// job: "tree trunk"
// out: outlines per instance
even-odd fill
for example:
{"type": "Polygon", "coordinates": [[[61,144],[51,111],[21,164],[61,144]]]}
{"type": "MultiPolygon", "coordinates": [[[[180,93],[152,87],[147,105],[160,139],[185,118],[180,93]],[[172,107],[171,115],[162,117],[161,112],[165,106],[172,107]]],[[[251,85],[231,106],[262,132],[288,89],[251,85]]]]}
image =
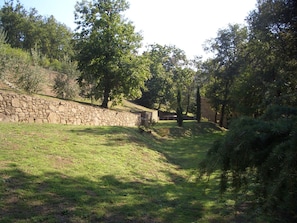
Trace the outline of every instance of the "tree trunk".
{"type": "Polygon", "coordinates": [[[186,111],[185,115],[188,115],[190,104],[190,93],[188,92],[187,96],[187,100],[186,111]]]}
{"type": "Polygon", "coordinates": [[[229,91],[230,82],[228,80],[225,85],[225,89],[223,101],[221,109],[221,115],[219,123],[220,128],[221,127],[223,127],[225,114],[226,106],[228,102],[227,99],[228,99],[229,91]]]}
{"type": "Polygon", "coordinates": [[[200,88],[201,87],[197,86],[196,99],[196,119],[198,123],[201,121],[201,101],[200,88]]]}
{"type": "Polygon", "coordinates": [[[220,118],[219,125],[221,127],[223,127],[224,118],[225,114],[225,107],[226,107],[225,103],[224,103],[221,108],[221,113],[220,116],[221,114],[220,118]]]}
{"type": "Polygon", "coordinates": [[[104,92],[104,96],[103,101],[101,105],[101,107],[106,108],[108,108],[108,104],[110,93],[110,89],[109,88],[105,88],[104,92]]]}
{"type": "Polygon", "coordinates": [[[181,103],[181,94],[180,89],[178,89],[177,98],[177,122],[179,127],[182,127],[183,123],[183,117],[181,103]]]}

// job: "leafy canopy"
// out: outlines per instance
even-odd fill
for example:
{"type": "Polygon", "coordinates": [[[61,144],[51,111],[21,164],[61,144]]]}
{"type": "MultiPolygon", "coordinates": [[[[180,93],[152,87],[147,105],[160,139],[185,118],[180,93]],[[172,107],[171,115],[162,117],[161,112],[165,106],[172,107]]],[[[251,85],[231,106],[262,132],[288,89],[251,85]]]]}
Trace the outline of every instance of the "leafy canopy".
{"type": "Polygon", "coordinates": [[[52,16],[48,17],[44,17],[38,14],[38,11],[34,8],[27,11],[19,1],[6,0],[0,10],[0,29],[2,29],[6,32],[8,43],[14,48],[20,48],[29,51],[33,48],[37,47],[41,54],[46,56],[52,60],[55,59],[62,59],[66,53],[66,55],[73,55],[73,49],[71,41],[73,36],[72,31],[65,25],[60,23],[52,16]]]}
{"type": "Polygon", "coordinates": [[[143,57],[137,55],[137,51],[141,46],[142,36],[134,31],[134,27],[132,23],[128,21],[124,18],[123,13],[129,6],[125,0],[98,0],[93,2],[83,1],[76,4],[75,11],[75,15],[77,27],[75,36],[76,48],[78,52],[77,58],[78,62],[78,67],[81,72],[79,80],[81,85],[88,88],[87,95],[97,100],[102,98],[102,107],[108,108],[108,102],[112,100],[119,100],[124,96],[130,98],[135,98],[141,96],[140,88],[144,85],[144,81],[149,77],[148,66],[148,61],[143,57]]]}

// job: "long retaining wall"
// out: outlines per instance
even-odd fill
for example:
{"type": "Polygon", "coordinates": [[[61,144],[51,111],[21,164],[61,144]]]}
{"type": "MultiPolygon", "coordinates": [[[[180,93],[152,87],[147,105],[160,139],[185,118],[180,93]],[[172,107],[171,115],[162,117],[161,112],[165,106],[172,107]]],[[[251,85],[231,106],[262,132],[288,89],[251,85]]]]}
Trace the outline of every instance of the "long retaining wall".
{"type": "Polygon", "coordinates": [[[9,92],[4,91],[0,91],[0,121],[15,122],[38,123],[50,123],[63,124],[84,125],[107,126],[139,126],[141,121],[141,116],[140,114],[125,112],[119,112],[111,110],[99,108],[98,106],[85,105],[80,103],[42,97],[37,97],[9,92]]]}

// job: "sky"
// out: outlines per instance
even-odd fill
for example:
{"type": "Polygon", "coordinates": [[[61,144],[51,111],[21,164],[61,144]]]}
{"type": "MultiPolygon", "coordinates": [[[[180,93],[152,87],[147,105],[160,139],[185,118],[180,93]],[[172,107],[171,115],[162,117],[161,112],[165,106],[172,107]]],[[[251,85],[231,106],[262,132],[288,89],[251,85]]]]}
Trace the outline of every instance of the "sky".
{"type": "MultiPolygon", "coordinates": [[[[191,59],[195,56],[203,56],[204,59],[210,55],[203,51],[203,45],[206,40],[216,37],[219,29],[227,28],[228,24],[246,24],[245,19],[251,11],[255,9],[257,0],[127,0],[130,4],[130,8],[125,12],[125,16],[128,20],[132,21],[135,26],[135,31],[141,33],[144,38],[143,42],[143,46],[156,43],[163,45],[174,45],[178,48],[185,51],[188,58],[191,59]]],[[[39,14],[45,16],[53,15],[58,21],[65,24],[73,30],[75,29],[74,18],[74,7],[77,0],[20,0],[20,3],[27,9],[36,8],[39,14]]],[[[1,8],[6,0],[0,0],[1,8]]]]}

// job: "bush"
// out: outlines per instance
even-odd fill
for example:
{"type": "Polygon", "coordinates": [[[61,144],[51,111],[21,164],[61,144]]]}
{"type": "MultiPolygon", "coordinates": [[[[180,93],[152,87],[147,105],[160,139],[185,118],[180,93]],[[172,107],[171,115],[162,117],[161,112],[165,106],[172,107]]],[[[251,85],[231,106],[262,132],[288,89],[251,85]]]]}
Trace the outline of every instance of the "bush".
{"type": "Polygon", "coordinates": [[[56,59],[54,59],[50,64],[50,68],[55,71],[61,72],[62,70],[62,63],[56,59]]]}
{"type": "Polygon", "coordinates": [[[7,47],[6,43],[7,35],[1,28],[0,30],[0,78],[5,75],[6,69],[6,56],[5,52],[7,47]]]}
{"type": "Polygon", "coordinates": [[[17,86],[25,91],[30,93],[34,93],[38,92],[41,88],[41,84],[43,79],[38,65],[36,64],[38,63],[37,56],[34,50],[31,51],[32,55],[20,49],[15,48],[11,48],[3,39],[4,34],[0,32],[0,72],[1,70],[0,77],[5,78],[7,77],[12,78],[13,77],[16,81],[17,86]],[[32,65],[33,62],[33,67],[32,65]]]}
{"type": "Polygon", "coordinates": [[[13,51],[17,52],[20,54],[15,54],[13,57],[18,68],[14,71],[15,76],[17,80],[17,83],[18,87],[24,90],[29,93],[36,93],[40,91],[41,89],[41,85],[43,81],[43,77],[41,74],[41,70],[38,64],[39,62],[39,55],[36,49],[31,49],[31,55],[19,49],[13,49],[13,51]]]}
{"type": "Polygon", "coordinates": [[[296,222],[297,216],[297,180],[296,176],[297,172],[297,153],[296,149],[297,143],[297,109],[278,106],[273,106],[268,109],[263,116],[257,119],[248,117],[242,117],[231,123],[230,130],[223,139],[215,143],[212,149],[209,150],[207,157],[201,164],[203,171],[212,172],[218,169],[222,171],[221,178],[221,192],[225,191],[229,188],[235,189],[237,192],[241,190],[245,195],[247,191],[254,196],[245,197],[257,205],[259,209],[273,217],[275,221],[292,222],[296,222]]]}
{"type": "Polygon", "coordinates": [[[65,56],[61,63],[61,70],[56,77],[54,81],[54,84],[53,89],[57,96],[58,97],[66,99],[71,99],[75,98],[78,94],[78,85],[76,80],[79,75],[79,71],[77,69],[77,65],[74,61],[73,63],[68,56],[65,56]]]}
{"type": "Polygon", "coordinates": [[[17,80],[17,86],[29,93],[36,93],[40,91],[41,89],[41,85],[43,81],[43,76],[41,75],[40,68],[37,66],[28,66],[26,70],[23,70],[23,71],[19,76],[17,80]]]}
{"type": "Polygon", "coordinates": [[[57,96],[57,97],[65,99],[72,99],[76,97],[78,93],[78,86],[75,80],[71,78],[71,77],[67,75],[59,72],[54,80],[54,84],[53,89],[57,96]]]}

